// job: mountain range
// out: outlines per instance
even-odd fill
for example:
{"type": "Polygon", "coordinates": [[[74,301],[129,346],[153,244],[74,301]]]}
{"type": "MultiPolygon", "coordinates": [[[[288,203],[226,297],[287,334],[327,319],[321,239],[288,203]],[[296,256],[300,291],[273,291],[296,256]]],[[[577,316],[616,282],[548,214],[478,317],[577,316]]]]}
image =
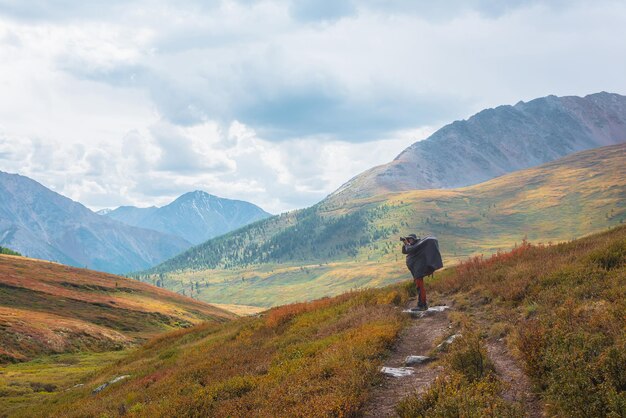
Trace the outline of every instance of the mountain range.
{"type": "Polygon", "coordinates": [[[476,184],[507,173],[545,163],[578,151],[619,143],[626,141],[626,96],[602,92],[583,97],[571,96],[562,97],[548,96],[510,106],[506,105],[484,110],[466,120],[454,122],[440,129],[426,139],[415,143],[403,151],[390,163],[375,167],[353,178],[336,191],[332,197],[337,200],[376,195],[384,192],[423,189],[455,188],[476,184]]]}
{"type": "Polygon", "coordinates": [[[0,244],[19,252],[25,256],[55,261],[65,264],[116,273],[123,273],[149,267],[175,255],[190,247],[190,243],[182,238],[143,228],[132,227],[112,219],[98,215],[81,204],[48,189],[36,181],[20,175],[0,172],[0,244]]]}
{"type": "Polygon", "coordinates": [[[535,241],[564,241],[625,222],[626,180],[626,97],[608,92],[582,97],[548,97],[483,111],[467,120],[447,125],[426,140],[413,144],[389,164],[372,169],[356,177],[316,205],[270,218],[198,245],[152,269],[134,276],[149,281],[154,274],[165,275],[164,284],[173,289],[185,288],[189,283],[204,284],[199,296],[205,300],[266,306],[339,293],[355,286],[379,285],[397,280],[404,271],[396,256],[397,235],[412,232],[438,235],[447,263],[473,254],[490,253],[510,248],[525,237],[535,241]]]}
{"type": "MultiPolygon", "coordinates": [[[[363,250],[405,228],[427,230],[441,214],[436,208],[419,219],[399,218],[396,223],[376,223],[375,219],[385,219],[391,207],[382,203],[392,198],[387,194],[416,190],[433,190],[432,196],[441,194],[438,190],[463,187],[559,158],[580,150],[620,143],[626,140],[626,97],[604,92],[581,97],[547,97],[482,111],[465,121],[458,121],[444,127],[425,140],[413,144],[388,164],[373,168],[352,179],[327,198],[312,207],[273,217],[250,203],[219,198],[200,191],[188,193],[162,208],[122,207],[97,214],[25,177],[0,172],[0,243],[25,255],[116,273],[144,270],[172,257],[177,257],[151,271],[165,272],[213,268],[240,268],[252,264],[325,262],[350,259],[369,251],[363,250]],[[238,233],[219,237],[237,228],[238,233]],[[178,256],[194,244],[199,246],[178,256]]],[[[484,244],[460,239],[451,254],[470,254],[484,244]]],[[[470,222],[460,218],[455,223],[461,229],[470,222]]],[[[538,238],[562,237],[558,234],[536,234],[538,238]]],[[[489,243],[488,248],[495,249],[503,247],[489,243]]],[[[505,225],[510,218],[503,217],[499,221],[505,225]]]]}
{"type": "Polygon", "coordinates": [[[129,225],[150,229],[169,234],[178,236],[194,244],[198,244],[251,223],[272,216],[261,208],[249,202],[221,198],[202,191],[195,191],[184,194],[166,206],[158,207],[139,208],[132,206],[123,206],[113,210],[101,211],[99,213],[129,225]]]}
{"type": "Polygon", "coordinates": [[[141,208],[126,206],[111,210],[102,210],[96,214],[81,204],[50,190],[33,180],[20,175],[0,172],[0,244],[31,257],[54,261],[69,265],[113,273],[124,273],[145,269],[165,260],[187,249],[193,245],[271,215],[251,203],[235,200],[224,199],[199,191],[184,194],[170,204],[160,208],[155,207],[141,208]]]}

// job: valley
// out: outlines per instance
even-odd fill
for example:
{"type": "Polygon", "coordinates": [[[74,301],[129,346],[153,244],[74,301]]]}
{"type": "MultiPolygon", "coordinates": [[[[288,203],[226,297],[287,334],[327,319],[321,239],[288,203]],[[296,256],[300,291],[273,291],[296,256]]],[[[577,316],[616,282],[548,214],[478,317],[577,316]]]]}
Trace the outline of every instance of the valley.
{"type": "MultiPolygon", "coordinates": [[[[436,314],[443,333],[430,342],[432,363],[420,368],[426,386],[420,396],[409,390],[395,395],[400,401],[390,411],[402,417],[442,415],[451,410],[463,416],[521,416],[524,412],[532,416],[619,416],[626,404],[623,387],[625,287],[626,251],[626,226],[558,245],[524,244],[511,251],[488,257],[472,257],[430,279],[431,305],[450,303],[450,311],[436,314]],[[503,368],[504,363],[533,383],[532,393],[513,395],[504,382],[511,379],[511,371],[503,368]],[[527,396],[532,396],[532,410],[528,410],[527,396]]],[[[413,283],[406,281],[383,288],[348,292],[336,297],[276,307],[257,317],[242,318],[224,323],[207,323],[158,337],[118,360],[114,366],[105,367],[80,380],[80,386],[68,387],[25,407],[13,409],[12,416],[77,416],[127,415],[139,417],[164,416],[274,416],[302,414],[308,416],[363,416],[371,396],[384,396],[391,382],[378,371],[392,358],[405,329],[418,326],[420,320],[401,311],[415,303],[413,283]],[[94,395],[93,389],[120,376],[128,376],[94,395]]]]}
{"type": "Polygon", "coordinates": [[[346,201],[338,196],[332,196],[311,208],[269,218],[195,247],[152,269],[132,276],[150,283],[159,283],[172,290],[202,300],[220,303],[233,303],[266,307],[342,293],[351,289],[389,284],[406,279],[408,274],[399,250],[398,236],[411,232],[438,237],[446,266],[471,255],[493,253],[511,248],[525,239],[543,243],[567,241],[626,222],[626,143],[581,152],[537,167],[505,175],[477,185],[457,189],[408,191],[346,201]]]}

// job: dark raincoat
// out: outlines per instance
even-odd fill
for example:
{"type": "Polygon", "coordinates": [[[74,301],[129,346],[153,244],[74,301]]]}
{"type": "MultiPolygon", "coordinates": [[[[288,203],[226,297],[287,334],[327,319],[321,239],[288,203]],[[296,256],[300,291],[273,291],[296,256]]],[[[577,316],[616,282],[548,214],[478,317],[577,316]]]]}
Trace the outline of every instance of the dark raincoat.
{"type": "Polygon", "coordinates": [[[426,237],[412,245],[404,244],[402,248],[402,253],[407,255],[406,259],[406,263],[414,278],[421,278],[430,275],[435,271],[443,267],[443,264],[438,244],[438,240],[434,237],[426,237]]]}

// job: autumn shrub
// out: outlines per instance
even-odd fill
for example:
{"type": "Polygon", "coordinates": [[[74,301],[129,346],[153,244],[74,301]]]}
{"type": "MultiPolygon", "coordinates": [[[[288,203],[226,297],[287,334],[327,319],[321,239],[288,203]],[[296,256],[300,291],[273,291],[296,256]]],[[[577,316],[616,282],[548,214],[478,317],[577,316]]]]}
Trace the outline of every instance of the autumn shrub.
{"type": "Polygon", "coordinates": [[[461,375],[468,381],[471,382],[485,378],[489,374],[495,371],[487,355],[486,350],[479,337],[476,333],[466,329],[461,337],[455,339],[448,350],[448,354],[445,357],[445,363],[448,369],[461,375]]]}
{"type": "Polygon", "coordinates": [[[622,407],[626,398],[626,359],[624,341],[625,336],[623,319],[603,303],[596,301],[582,305],[570,298],[565,300],[562,306],[546,311],[538,319],[523,322],[520,329],[518,346],[524,357],[527,371],[544,392],[549,408],[549,412],[556,415],[579,416],[585,417],[620,416],[625,411],[622,407]]]}
{"type": "Polygon", "coordinates": [[[601,268],[608,270],[624,266],[626,263],[626,241],[617,241],[606,247],[593,252],[589,256],[590,260],[601,268]]]}
{"type": "Polygon", "coordinates": [[[296,316],[300,314],[324,308],[332,305],[336,303],[338,299],[344,299],[349,298],[350,294],[346,292],[346,294],[333,298],[324,298],[310,302],[296,303],[282,306],[274,308],[267,312],[266,323],[269,328],[276,328],[289,321],[296,316]]]}
{"type": "Polygon", "coordinates": [[[474,257],[462,263],[433,285],[434,289],[463,302],[465,311],[479,314],[488,320],[509,325],[511,341],[523,359],[524,367],[546,404],[546,411],[550,416],[611,417],[626,417],[626,389],[625,381],[626,359],[624,342],[626,338],[626,226],[582,239],[556,245],[539,245],[524,243],[512,251],[488,257],[474,257]]]}

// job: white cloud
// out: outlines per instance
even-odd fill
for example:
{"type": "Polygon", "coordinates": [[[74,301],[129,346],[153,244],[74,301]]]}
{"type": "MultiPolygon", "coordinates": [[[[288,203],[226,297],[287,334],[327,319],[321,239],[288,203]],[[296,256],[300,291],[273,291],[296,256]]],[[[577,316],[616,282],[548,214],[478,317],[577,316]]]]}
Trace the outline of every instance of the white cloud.
{"type": "Polygon", "coordinates": [[[610,0],[596,2],[520,0],[502,4],[481,0],[443,3],[406,0],[377,1],[297,2],[289,0],[159,1],[73,2],[69,0],[0,2],[0,170],[21,172],[92,207],[161,204],[196,187],[221,196],[251,200],[274,212],[312,204],[361,171],[391,159],[405,147],[448,121],[468,116],[483,108],[551,94],[586,94],[602,90],[626,94],[626,4],[610,0]]]}
{"type": "Polygon", "coordinates": [[[81,144],[50,140],[45,141],[0,134],[0,166],[3,171],[16,172],[26,175],[69,197],[86,203],[95,209],[125,205],[163,205],[189,190],[201,189],[220,196],[251,201],[272,212],[277,213],[320,200],[353,175],[383,161],[391,159],[416,137],[375,141],[361,144],[328,140],[297,140],[278,143],[261,139],[249,127],[235,121],[226,129],[220,129],[213,121],[187,128],[159,121],[144,132],[133,131],[128,133],[121,144],[102,144],[86,148],[81,144]]]}

